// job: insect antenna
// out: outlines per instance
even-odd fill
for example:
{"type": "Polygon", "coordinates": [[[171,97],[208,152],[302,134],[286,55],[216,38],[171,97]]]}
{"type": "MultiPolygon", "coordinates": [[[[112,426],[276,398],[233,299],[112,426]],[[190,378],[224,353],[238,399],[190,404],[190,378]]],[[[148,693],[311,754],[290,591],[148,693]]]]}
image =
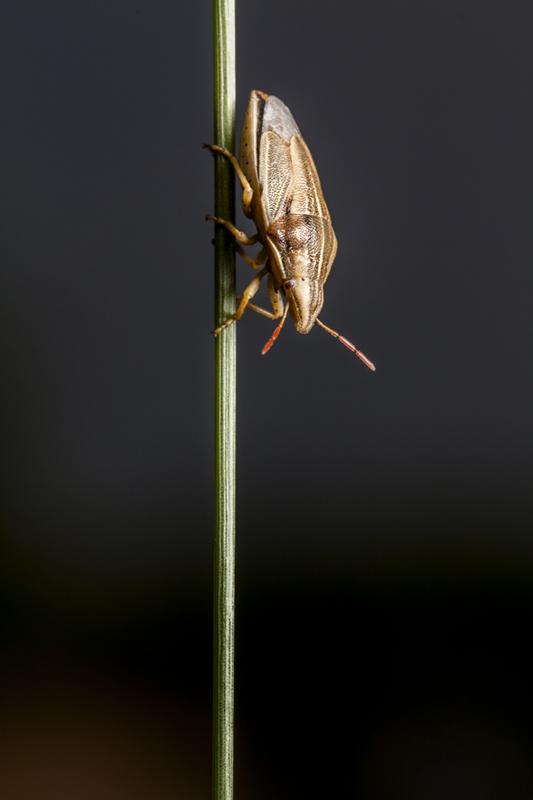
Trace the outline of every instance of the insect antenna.
{"type": "Polygon", "coordinates": [[[356,353],[359,358],[373,371],[377,370],[372,362],[350,342],[345,338],[329,328],[325,325],[318,319],[315,321],[325,330],[335,337],[347,347],[351,350],[356,353]]]}
{"type": "Polygon", "coordinates": [[[285,321],[288,310],[290,304],[286,303],[284,312],[281,321],[274,332],[272,336],[264,347],[261,352],[262,355],[266,354],[271,347],[278,336],[281,329],[285,321]]]}

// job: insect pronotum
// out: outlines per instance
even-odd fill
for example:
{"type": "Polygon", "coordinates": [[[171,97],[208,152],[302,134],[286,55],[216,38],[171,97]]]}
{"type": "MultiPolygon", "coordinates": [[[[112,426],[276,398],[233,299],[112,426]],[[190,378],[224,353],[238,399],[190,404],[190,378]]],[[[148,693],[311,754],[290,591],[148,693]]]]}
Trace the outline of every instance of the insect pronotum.
{"type": "Polygon", "coordinates": [[[318,317],[324,302],[324,287],[337,251],[337,242],[314,162],[289,109],[277,98],[259,91],[252,91],[240,140],[239,161],[227,150],[215,145],[204,145],[212,151],[220,153],[229,159],[239,178],[243,189],[242,207],[245,215],[253,220],[258,232],[252,236],[238,230],[231,222],[209,215],[205,218],[226,227],[235,237],[237,251],[252,268],[260,270],[245,290],[235,313],[214,331],[215,336],[242,316],[245,309],[249,308],[271,319],[282,319],[262,351],[266,353],[275,341],[289,312],[299,333],[307,334],[316,322],[356,354],[370,369],[375,370],[374,366],[353,344],[321,322],[318,317]],[[251,302],[265,276],[273,312],[261,308],[251,302]],[[259,242],[263,247],[253,260],[240,245],[252,245],[259,242]]]}

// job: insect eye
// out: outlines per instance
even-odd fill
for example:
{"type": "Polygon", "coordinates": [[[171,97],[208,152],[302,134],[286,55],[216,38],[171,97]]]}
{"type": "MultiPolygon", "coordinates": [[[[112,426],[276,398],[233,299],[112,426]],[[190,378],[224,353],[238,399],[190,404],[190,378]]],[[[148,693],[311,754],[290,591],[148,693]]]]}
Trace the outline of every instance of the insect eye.
{"type": "Polygon", "coordinates": [[[292,289],[295,285],[295,281],[293,280],[287,280],[284,285],[285,289],[292,289]]]}

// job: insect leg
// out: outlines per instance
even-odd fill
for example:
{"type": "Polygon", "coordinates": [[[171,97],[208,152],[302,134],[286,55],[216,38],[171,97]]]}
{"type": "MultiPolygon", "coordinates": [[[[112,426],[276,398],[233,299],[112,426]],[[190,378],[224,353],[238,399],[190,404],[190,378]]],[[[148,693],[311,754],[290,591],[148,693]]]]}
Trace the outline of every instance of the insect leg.
{"type": "Polygon", "coordinates": [[[217,152],[224,156],[229,160],[238,176],[243,189],[243,198],[242,203],[244,212],[247,217],[251,217],[250,208],[253,195],[253,190],[249,182],[245,176],[235,156],[226,149],[216,145],[204,144],[205,148],[210,149],[213,153],[217,152]]]}
{"type": "Polygon", "coordinates": [[[269,275],[267,285],[268,290],[274,311],[274,313],[261,308],[249,302],[247,307],[271,319],[277,319],[283,316],[284,310],[284,303],[280,292],[275,289],[274,282],[270,273],[269,275]]]}
{"type": "Polygon", "coordinates": [[[237,240],[243,244],[248,245],[256,244],[259,238],[258,233],[250,237],[245,233],[239,230],[230,222],[211,215],[206,215],[206,220],[213,220],[214,222],[224,226],[237,240]]]}
{"type": "Polygon", "coordinates": [[[266,310],[252,303],[248,303],[246,307],[254,311],[271,319],[277,319],[282,315],[280,314],[274,313],[266,310]]]}
{"type": "Polygon", "coordinates": [[[259,289],[262,278],[268,273],[268,269],[265,267],[257,274],[246,289],[240,302],[237,311],[212,333],[216,336],[222,330],[241,318],[242,315],[249,302],[259,289]]]}
{"type": "Polygon", "coordinates": [[[278,318],[283,315],[284,305],[283,299],[280,291],[276,289],[272,275],[270,273],[267,283],[267,287],[269,295],[275,314],[274,318],[278,318]]]}
{"type": "Polygon", "coordinates": [[[248,255],[237,242],[235,245],[236,252],[244,259],[246,263],[254,269],[257,269],[264,265],[267,255],[266,251],[263,247],[260,252],[256,255],[255,259],[251,259],[248,255]]]}

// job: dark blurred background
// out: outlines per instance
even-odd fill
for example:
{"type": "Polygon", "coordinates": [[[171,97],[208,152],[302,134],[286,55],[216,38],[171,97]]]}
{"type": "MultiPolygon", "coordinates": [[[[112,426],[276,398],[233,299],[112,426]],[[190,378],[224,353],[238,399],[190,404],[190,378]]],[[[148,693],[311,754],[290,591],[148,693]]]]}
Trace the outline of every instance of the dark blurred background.
{"type": "MultiPolygon", "coordinates": [[[[533,704],[529,647],[533,617],[532,399],[533,5],[522,0],[238,2],[238,134],[251,89],[274,93],[290,107],[314,156],[340,245],[327,290],[322,320],[351,340],[378,366],[375,374],[318,327],[304,338],[288,323],[268,356],[259,355],[275,325],[249,312],[239,324],[237,708],[237,797],[288,798],[339,796],[368,800],[533,798],[533,704]]],[[[200,145],[212,139],[211,9],[208,3],[22,0],[1,5],[0,173],[2,426],[0,614],[0,795],[4,798],[197,798],[209,796],[210,765],[213,346],[213,227],[203,219],[212,209],[212,158],[200,145]]],[[[238,263],[238,289],[251,280],[248,266],[238,263]]]]}

